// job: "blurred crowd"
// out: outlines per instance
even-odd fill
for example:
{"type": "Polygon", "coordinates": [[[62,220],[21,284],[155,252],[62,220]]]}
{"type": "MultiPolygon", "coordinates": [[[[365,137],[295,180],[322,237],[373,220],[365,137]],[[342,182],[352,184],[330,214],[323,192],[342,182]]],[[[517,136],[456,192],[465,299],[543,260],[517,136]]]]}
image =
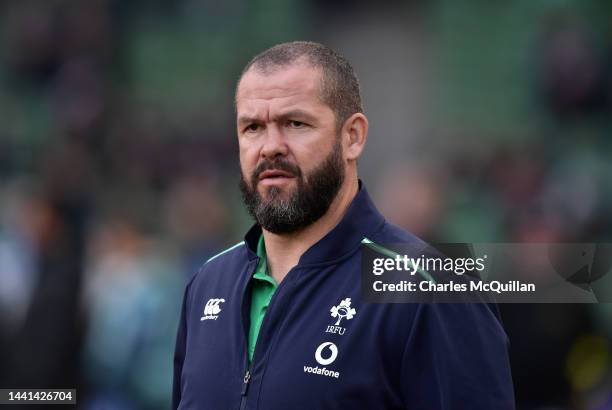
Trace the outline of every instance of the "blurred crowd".
{"type": "MultiPolygon", "coordinates": [[[[331,22],[352,4],[346,1],[289,1],[282,5],[270,0],[252,2],[136,1],[0,0],[0,356],[0,387],[79,388],[79,405],[89,409],[159,409],[169,407],[173,342],[184,284],[204,260],[239,240],[249,223],[237,190],[238,162],[232,109],[233,87],[239,71],[251,55],[272,44],[295,38],[311,38],[335,45],[333,29],[320,33],[304,24],[303,12],[319,24],[331,22]]],[[[428,106],[432,125],[419,139],[419,151],[403,153],[414,160],[395,159],[376,166],[364,160],[366,183],[383,213],[394,222],[428,240],[442,242],[503,242],[608,241],[612,230],[612,138],[612,24],[612,8],[599,1],[585,2],[598,12],[598,26],[568,0],[565,6],[548,10],[536,19],[534,34],[520,50],[523,75],[509,78],[499,89],[477,85],[487,79],[478,62],[498,58],[477,50],[466,58],[469,63],[441,67],[470,73],[475,95],[494,94],[511,100],[513,88],[528,90],[522,105],[528,126],[505,127],[494,103],[461,123],[443,104],[462,108],[460,87],[428,106]]],[[[612,409],[612,308],[602,305],[504,305],[502,313],[512,346],[511,355],[519,409],[612,409]]],[[[445,20],[467,21],[451,1],[417,3],[389,1],[383,3],[423,22],[422,29],[435,38],[445,20]]],[[[484,18],[467,18],[473,31],[495,43],[484,18]]],[[[454,80],[430,61],[443,86],[454,80]]],[[[362,0],[354,6],[359,15],[377,8],[362,0]]],[[[503,16],[507,5],[477,5],[503,16]]],[[[382,136],[376,136],[378,147],[394,146],[382,136]]],[[[401,105],[391,114],[402,117],[401,105]]],[[[517,1],[519,8],[531,2],[517,1]]]]}

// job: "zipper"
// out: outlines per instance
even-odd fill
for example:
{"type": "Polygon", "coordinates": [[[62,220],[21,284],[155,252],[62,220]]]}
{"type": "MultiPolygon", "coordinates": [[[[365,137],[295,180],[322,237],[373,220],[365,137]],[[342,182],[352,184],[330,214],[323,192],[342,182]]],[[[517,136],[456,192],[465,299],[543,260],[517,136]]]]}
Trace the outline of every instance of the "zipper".
{"type": "MultiPolygon", "coordinates": [[[[245,307],[247,299],[250,304],[251,302],[251,297],[246,295],[253,290],[250,282],[251,282],[254,271],[250,273],[250,274],[242,296],[242,310],[241,315],[244,338],[245,358],[244,362],[246,368],[240,393],[241,395],[239,410],[244,410],[246,407],[248,389],[251,377],[251,364],[248,359],[248,344],[249,330],[246,326],[245,315],[250,314],[250,306],[245,307]]],[[[254,266],[256,271],[260,259],[258,256],[254,266]]]]}
{"type": "MultiPolygon", "coordinates": [[[[245,352],[246,370],[243,379],[241,393],[240,410],[244,410],[246,408],[248,391],[251,379],[251,369],[256,357],[258,357],[257,353],[260,348],[257,342],[253,354],[253,360],[249,363],[248,356],[248,342],[249,330],[244,326],[245,334],[245,352]]],[[[288,282],[289,275],[299,266],[297,265],[289,271],[283,280],[278,286],[269,303],[267,312],[263,319],[259,334],[261,334],[263,329],[265,329],[265,325],[269,318],[268,312],[269,313],[276,299],[278,299],[279,292],[283,286],[288,282]]],[[[250,291],[251,287],[248,284],[245,292],[250,291]]],[[[260,259],[258,258],[255,267],[256,270],[260,259]]],[[[245,300],[245,296],[243,293],[243,301],[245,300]]],[[[250,305],[248,308],[250,313],[250,305]]],[[[254,272],[250,275],[252,276],[254,272]]]]}
{"type": "Polygon", "coordinates": [[[246,406],[246,398],[250,381],[251,376],[250,369],[250,365],[248,369],[247,369],[243,379],[243,382],[241,391],[241,395],[240,410],[244,410],[246,406]]]}

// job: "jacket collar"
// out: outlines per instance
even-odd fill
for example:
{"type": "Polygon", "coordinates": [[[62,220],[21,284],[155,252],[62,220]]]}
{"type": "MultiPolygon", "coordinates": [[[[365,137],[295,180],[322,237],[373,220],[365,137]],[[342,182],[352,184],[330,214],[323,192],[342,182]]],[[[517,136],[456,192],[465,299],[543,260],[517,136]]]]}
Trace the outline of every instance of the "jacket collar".
{"type": "MultiPolygon", "coordinates": [[[[328,233],[305,252],[301,257],[298,265],[306,265],[329,262],[338,259],[358,247],[362,239],[379,230],[385,222],[384,218],[376,208],[367,192],[364,184],[359,179],[359,190],[341,221],[328,233]]],[[[258,241],[262,231],[260,226],[256,224],[244,235],[250,259],[257,258],[256,251],[258,241]]]]}

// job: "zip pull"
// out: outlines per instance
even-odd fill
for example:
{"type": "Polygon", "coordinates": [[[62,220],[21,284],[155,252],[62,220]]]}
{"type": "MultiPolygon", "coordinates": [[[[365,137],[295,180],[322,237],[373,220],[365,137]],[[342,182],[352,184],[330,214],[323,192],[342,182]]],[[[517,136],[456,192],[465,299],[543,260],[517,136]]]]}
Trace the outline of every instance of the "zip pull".
{"type": "Polygon", "coordinates": [[[251,371],[247,370],[244,376],[243,380],[243,384],[242,388],[241,393],[242,396],[246,396],[250,380],[251,376],[250,372],[251,371]]]}

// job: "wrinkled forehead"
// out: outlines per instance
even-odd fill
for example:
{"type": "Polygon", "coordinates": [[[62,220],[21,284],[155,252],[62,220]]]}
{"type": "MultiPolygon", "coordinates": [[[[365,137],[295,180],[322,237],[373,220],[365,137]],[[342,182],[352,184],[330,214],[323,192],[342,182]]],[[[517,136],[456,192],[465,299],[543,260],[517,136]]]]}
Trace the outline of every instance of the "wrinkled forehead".
{"type": "Polygon", "coordinates": [[[262,71],[252,66],[241,79],[237,89],[236,98],[236,108],[238,113],[264,105],[271,107],[275,107],[279,105],[311,104],[315,105],[322,104],[321,97],[321,74],[319,69],[302,64],[297,64],[279,68],[269,71],[262,71]]]}

